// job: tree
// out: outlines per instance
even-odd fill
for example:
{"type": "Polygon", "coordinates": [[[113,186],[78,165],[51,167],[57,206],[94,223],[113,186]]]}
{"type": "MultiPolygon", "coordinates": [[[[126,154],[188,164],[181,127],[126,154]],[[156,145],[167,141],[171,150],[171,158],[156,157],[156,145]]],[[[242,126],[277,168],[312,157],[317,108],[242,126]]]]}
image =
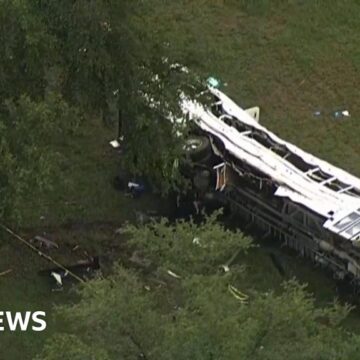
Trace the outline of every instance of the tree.
{"type": "Polygon", "coordinates": [[[124,229],[131,239],[131,246],[140,247],[143,256],[151,260],[154,265],[152,272],[135,272],[117,265],[112,276],[88,282],[79,293],[81,299],[79,304],[61,307],[60,314],[69,324],[69,333],[57,335],[48,342],[38,360],[53,360],[70,358],[70,354],[77,354],[76,359],[191,359],[298,359],[330,359],[349,358],[357,352],[360,346],[359,337],[349,334],[339,325],[350,309],[337,304],[324,308],[317,308],[313,299],[302,286],[293,281],[285,284],[282,293],[260,293],[251,288],[242,288],[242,278],[247,275],[241,267],[232,267],[230,272],[225,273],[219,272],[219,266],[232,256],[235,246],[246,252],[251,242],[240,233],[228,231],[215,222],[215,217],[210,217],[202,224],[180,222],[170,225],[165,221],[150,224],[140,228],[130,227],[124,229]],[[172,271],[169,277],[168,270],[172,271]]]}
{"type": "MultiPolygon", "coordinates": [[[[47,31],[56,41],[56,47],[59,54],[57,68],[61,75],[62,94],[69,103],[82,107],[85,111],[103,114],[107,123],[114,123],[119,116],[125,138],[124,147],[126,151],[122,158],[123,165],[134,175],[147,177],[156,188],[164,192],[183,186],[184,182],[177,165],[182,155],[184,138],[186,131],[183,121],[181,135],[178,122],[170,122],[169,118],[178,119],[183,117],[179,105],[179,96],[181,92],[191,96],[203,89],[203,83],[195,81],[195,73],[187,74],[169,70],[172,64],[179,63],[192,66],[199,63],[201,58],[208,58],[206,52],[216,48],[207,42],[202,46],[188,46],[189,40],[198,35],[198,29],[192,29],[191,36],[181,36],[175,31],[161,25],[163,17],[174,12],[174,25],[178,16],[185,17],[188,13],[180,14],[181,6],[170,1],[153,0],[144,2],[139,0],[129,1],[110,0],[106,2],[97,0],[83,0],[71,1],[67,0],[61,3],[41,1],[34,5],[47,27],[47,31]]],[[[201,14],[201,5],[190,8],[193,13],[201,14]]]]}
{"type": "MultiPolygon", "coordinates": [[[[138,86],[144,77],[138,74],[143,67],[145,50],[140,46],[141,35],[136,35],[137,29],[129,19],[141,9],[141,1],[133,2],[134,6],[125,1],[65,1],[60,4],[55,2],[19,0],[20,1],[5,1],[0,4],[0,16],[2,25],[0,31],[3,49],[0,55],[0,104],[1,150],[0,215],[2,219],[19,219],[21,214],[20,205],[27,200],[35,210],[38,192],[49,188],[56,172],[59,155],[56,151],[54,134],[67,135],[70,128],[79,121],[80,114],[90,116],[96,110],[105,111],[111,102],[116,100],[113,91],[118,90],[122,110],[131,100],[134,106],[129,105],[128,118],[141,120],[138,102],[138,86]]],[[[138,169],[132,162],[136,154],[130,155],[132,147],[128,146],[128,168],[138,169]]],[[[156,156],[154,151],[149,151],[159,163],[166,157],[156,156]]],[[[159,134],[167,139],[167,132],[159,129],[159,134]]],[[[151,74],[146,66],[146,76],[151,74]]],[[[140,158],[139,167],[143,165],[140,158]]]]}
{"type": "Polygon", "coordinates": [[[39,204],[39,195],[52,188],[59,174],[59,167],[61,156],[54,147],[60,137],[68,136],[75,131],[80,120],[79,112],[65,101],[55,83],[53,67],[59,62],[58,41],[50,32],[42,15],[35,6],[36,2],[24,0],[17,1],[3,1],[0,5],[0,18],[1,22],[0,37],[3,50],[0,55],[0,127],[1,131],[0,146],[0,220],[5,221],[15,221],[20,222],[26,207],[31,208],[34,215],[39,204]]]}
{"type": "Polygon", "coordinates": [[[33,2],[26,0],[9,1],[8,0],[0,2],[0,39],[2,48],[0,55],[0,100],[2,105],[3,101],[10,98],[17,99],[22,95],[26,94],[34,99],[38,100],[42,98],[46,85],[46,72],[51,65],[56,62],[58,56],[56,39],[49,33],[41,15],[34,9],[33,2]]]}
{"type": "Polygon", "coordinates": [[[4,104],[4,109],[0,113],[0,127],[1,131],[0,150],[0,219],[4,220],[21,222],[22,212],[25,206],[30,206],[35,214],[41,193],[51,189],[58,174],[62,158],[61,154],[52,149],[59,138],[68,136],[76,129],[79,122],[79,117],[77,112],[66,104],[58,95],[50,94],[46,100],[35,101],[27,96],[22,96],[17,100],[7,100],[4,104]]]}
{"type": "MultiPolygon", "coordinates": [[[[0,56],[0,100],[12,99],[16,101],[24,95],[35,101],[40,101],[50,92],[58,93],[69,106],[79,108],[85,116],[103,115],[107,123],[113,124],[119,116],[123,124],[126,152],[122,159],[124,166],[134,175],[145,176],[160,190],[165,192],[183,185],[183,181],[177,165],[182,155],[183,141],[187,131],[182,128],[183,136],[179,136],[178,125],[169,121],[169,117],[179,120],[182,116],[179,106],[179,96],[180,92],[192,95],[199,90],[187,86],[194,83],[194,74],[180,74],[170,70],[170,65],[179,62],[189,66],[198,63],[204,49],[196,45],[187,51],[176,44],[187,44],[189,39],[161,25],[161,20],[165,15],[163,8],[174,11],[176,17],[182,6],[159,0],[144,1],[138,0],[131,1],[67,0],[60,2],[19,0],[2,2],[0,6],[1,27],[0,34],[4,50],[0,56]],[[149,106],[149,98],[156,107],[149,106]]],[[[200,7],[194,6],[192,10],[199,12],[200,7]]]]}

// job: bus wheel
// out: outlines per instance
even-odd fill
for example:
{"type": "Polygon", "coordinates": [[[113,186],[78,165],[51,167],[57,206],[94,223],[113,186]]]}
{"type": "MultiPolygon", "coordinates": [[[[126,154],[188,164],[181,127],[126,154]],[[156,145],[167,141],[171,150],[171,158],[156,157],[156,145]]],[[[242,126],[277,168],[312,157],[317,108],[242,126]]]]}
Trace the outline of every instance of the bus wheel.
{"type": "Polygon", "coordinates": [[[201,162],[205,160],[206,159],[208,159],[211,154],[211,146],[209,138],[205,136],[200,136],[190,135],[185,141],[184,150],[186,154],[190,157],[192,161],[197,162],[201,162]]]}

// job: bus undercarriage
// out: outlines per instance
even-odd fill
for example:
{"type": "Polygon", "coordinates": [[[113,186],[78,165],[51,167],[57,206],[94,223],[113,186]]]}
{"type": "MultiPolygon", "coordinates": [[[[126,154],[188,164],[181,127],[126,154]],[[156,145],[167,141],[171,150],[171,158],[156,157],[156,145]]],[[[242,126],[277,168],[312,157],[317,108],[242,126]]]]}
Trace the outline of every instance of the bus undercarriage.
{"type": "MultiPolygon", "coordinates": [[[[248,164],[242,163],[225,151],[220,142],[209,134],[203,133],[197,138],[209,136],[211,145],[210,154],[204,157],[210,176],[215,180],[206,188],[197,189],[199,193],[205,195],[214,191],[223,198],[222,204],[226,203],[232,212],[240,216],[248,226],[255,228],[257,233],[261,233],[263,238],[276,239],[283,245],[294,250],[302,256],[331,271],[335,279],[348,280],[358,286],[360,285],[360,250],[351,244],[322,226],[323,219],[312,211],[283,197],[275,197],[276,184],[257,169],[251,168],[248,164]]],[[[203,176],[203,164],[197,158],[197,165],[201,165],[198,171],[192,174],[194,178],[203,176]]]]}

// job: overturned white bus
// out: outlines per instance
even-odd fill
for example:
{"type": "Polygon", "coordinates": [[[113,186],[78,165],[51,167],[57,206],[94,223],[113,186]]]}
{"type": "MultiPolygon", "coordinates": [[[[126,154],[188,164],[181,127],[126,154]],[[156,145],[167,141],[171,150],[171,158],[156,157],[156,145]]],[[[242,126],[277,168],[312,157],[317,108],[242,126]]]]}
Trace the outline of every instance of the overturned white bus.
{"type": "Polygon", "coordinates": [[[183,100],[182,107],[187,117],[194,121],[199,131],[188,139],[187,144],[196,161],[209,164],[209,156],[218,161],[217,166],[211,166],[211,171],[216,174],[215,190],[221,194],[244,218],[266,234],[280,239],[284,244],[316,262],[331,269],[338,279],[349,279],[360,285],[360,179],[314,156],[283,140],[258,123],[259,112],[258,108],[243,110],[222,92],[210,86],[208,90],[214,100],[212,106],[203,106],[199,101],[183,100]]]}

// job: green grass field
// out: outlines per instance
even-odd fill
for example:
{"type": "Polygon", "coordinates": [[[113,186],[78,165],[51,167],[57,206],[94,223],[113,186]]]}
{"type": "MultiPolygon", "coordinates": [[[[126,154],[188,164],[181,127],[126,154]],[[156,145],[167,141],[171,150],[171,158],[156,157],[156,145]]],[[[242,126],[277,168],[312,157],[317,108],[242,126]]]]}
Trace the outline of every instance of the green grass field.
{"type": "MultiPolygon", "coordinates": [[[[360,132],[360,105],[356,90],[360,67],[360,52],[357,39],[360,32],[358,17],[360,6],[356,1],[279,1],[203,0],[194,5],[188,0],[156,10],[161,21],[153,25],[168,27],[170,40],[175,30],[203,51],[204,58],[196,60],[196,71],[219,77],[228,84],[225,91],[244,107],[257,105],[261,107],[261,122],[280,136],[327,160],[360,176],[360,164],[358,160],[360,149],[357,137],[360,132]],[[348,108],[352,117],[335,121],[332,112],[348,108]],[[312,114],[319,110],[322,116],[316,117],[312,114]]],[[[120,223],[133,217],[134,208],[148,208],[153,200],[147,198],[135,203],[114,190],[111,185],[112,177],[116,174],[118,160],[108,147],[108,141],[114,137],[116,130],[104,128],[96,119],[84,122],[76,141],[65,139],[57,145],[67,160],[60,178],[62,184],[57,193],[47,197],[43,212],[44,220],[39,220],[39,213],[30,207],[25,224],[30,229],[22,232],[28,237],[34,230],[49,226],[53,229],[59,228],[66,222],[109,222],[120,223]]],[[[48,282],[36,275],[37,271],[48,266],[46,262],[1,233],[9,244],[0,249],[0,272],[9,268],[13,269],[12,273],[0,278],[0,306],[14,310],[35,309],[46,310],[51,318],[53,304],[72,300],[72,295],[51,293],[48,282]]],[[[32,333],[0,335],[0,360],[30,359],[40,349],[44,339],[62,325],[50,320],[49,331],[41,335],[32,333]]],[[[282,280],[264,252],[257,250],[241,261],[249,264],[249,280],[264,289],[278,287],[282,280]]],[[[330,301],[334,295],[334,285],[328,277],[299,259],[291,263],[290,273],[309,283],[321,303],[330,301]]],[[[80,230],[57,232],[60,242],[79,243],[94,251],[101,251],[106,245],[107,233],[102,230],[80,230]]],[[[357,328],[358,314],[349,320],[352,328],[357,328]]],[[[54,253],[54,257],[66,263],[67,255],[54,253]]],[[[178,46],[186,46],[186,42],[178,46]]]]}
{"type": "MultiPolygon", "coordinates": [[[[212,68],[206,68],[205,71],[218,76],[228,83],[227,92],[239,103],[245,106],[259,105],[262,109],[261,122],[286,139],[321,157],[360,176],[360,167],[356,160],[360,150],[356,134],[360,131],[359,116],[359,105],[356,88],[360,66],[360,54],[356,39],[360,30],[360,25],[357,19],[359,7],[355,1],[203,1],[213,6],[204,7],[203,15],[193,19],[196,24],[199,46],[216,48],[209,57],[214,61],[212,68]],[[348,109],[353,116],[343,121],[333,120],[332,113],[340,109],[348,109]],[[320,117],[314,117],[313,113],[319,109],[324,114],[320,117]]],[[[183,31],[193,26],[189,22],[184,21],[183,31]]]]}

